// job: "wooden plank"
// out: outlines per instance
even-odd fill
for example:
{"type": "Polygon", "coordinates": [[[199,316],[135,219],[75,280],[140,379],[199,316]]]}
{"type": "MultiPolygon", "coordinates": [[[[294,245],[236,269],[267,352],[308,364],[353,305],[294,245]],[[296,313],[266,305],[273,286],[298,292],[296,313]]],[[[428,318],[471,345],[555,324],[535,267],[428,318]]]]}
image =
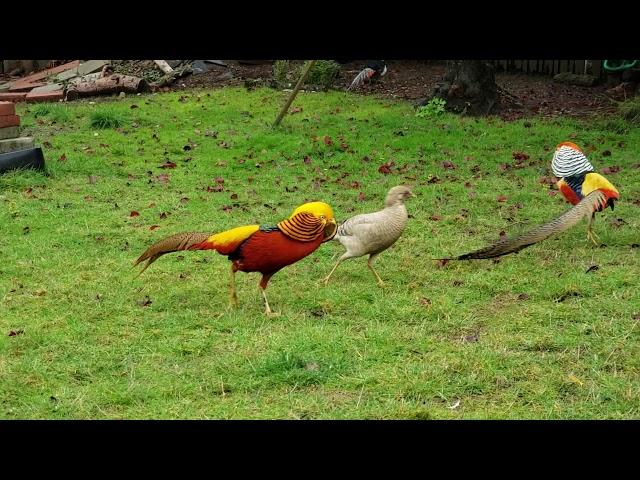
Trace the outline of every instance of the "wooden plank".
{"type": "Polygon", "coordinates": [[[591,60],[591,64],[592,74],[599,77],[600,78],[602,78],[604,74],[604,71],[602,66],[603,62],[602,60],[591,60]]]}

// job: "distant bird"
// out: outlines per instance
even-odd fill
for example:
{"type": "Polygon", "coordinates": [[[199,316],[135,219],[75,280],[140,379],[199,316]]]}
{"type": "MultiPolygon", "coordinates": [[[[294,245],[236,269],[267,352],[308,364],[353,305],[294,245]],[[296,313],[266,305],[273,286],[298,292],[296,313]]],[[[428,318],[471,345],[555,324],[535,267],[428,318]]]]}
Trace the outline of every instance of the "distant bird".
{"type": "Polygon", "coordinates": [[[238,227],[217,234],[192,232],[173,235],[158,242],[151,246],[135,261],[134,266],[147,260],[140,274],[162,255],[172,252],[187,250],[214,250],[231,260],[230,297],[232,306],[237,307],[237,298],[235,284],[235,275],[236,271],[253,272],[260,272],[262,276],[259,286],[265,302],[265,314],[273,315],[266,297],[266,288],[271,277],[281,269],[302,259],[315,251],[323,243],[332,239],[336,232],[336,224],[331,206],[322,202],[310,202],[302,205],[295,209],[289,218],[273,225],[251,225],[238,227]]]}
{"type": "Polygon", "coordinates": [[[366,82],[370,82],[380,78],[387,74],[387,68],[386,63],[382,60],[374,60],[367,62],[364,69],[356,76],[347,90],[350,90],[363,84],[366,82]]]}
{"type": "Polygon", "coordinates": [[[497,257],[522,250],[551,236],[567,230],[584,218],[588,218],[587,238],[597,245],[592,227],[596,212],[603,211],[606,207],[614,208],[614,203],[619,197],[619,192],[607,179],[594,171],[593,167],[578,146],[570,142],[563,142],[557,146],[552,161],[552,170],[555,176],[559,178],[557,184],[560,191],[567,201],[575,206],[556,219],[521,235],[511,238],[505,238],[487,247],[457,257],[442,259],[451,260],[484,259],[497,257]]]}
{"type": "Polygon", "coordinates": [[[334,238],[346,248],[346,252],[342,255],[327,277],[322,280],[326,286],[329,280],[336,269],[344,260],[369,254],[368,266],[376,278],[378,285],[382,287],[384,283],[374,268],[373,264],[378,255],[396,242],[402,234],[406,226],[408,217],[405,202],[408,198],[414,196],[409,187],[401,185],[391,188],[386,196],[385,209],[372,213],[357,215],[350,218],[340,225],[334,238]]]}

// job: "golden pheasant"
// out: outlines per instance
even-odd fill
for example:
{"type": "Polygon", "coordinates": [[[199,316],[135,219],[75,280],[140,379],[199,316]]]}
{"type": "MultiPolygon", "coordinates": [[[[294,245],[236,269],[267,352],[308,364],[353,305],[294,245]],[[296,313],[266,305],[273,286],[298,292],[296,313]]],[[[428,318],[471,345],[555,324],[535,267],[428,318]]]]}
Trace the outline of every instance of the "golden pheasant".
{"type": "Polygon", "coordinates": [[[266,295],[266,288],[271,277],[281,269],[302,259],[315,251],[323,243],[332,239],[336,232],[337,227],[331,207],[324,202],[310,202],[302,205],[295,209],[289,218],[274,225],[246,225],[216,234],[194,232],[177,234],[164,239],[151,246],[135,261],[134,266],[146,260],[147,262],[140,274],[161,256],[167,253],[184,250],[205,250],[212,249],[223,255],[227,255],[231,262],[230,299],[232,305],[237,308],[237,297],[235,285],[235,275],[236,271],[251,272],[259,272],[263,275],[259,284],[265,304],[265,314],[270,315],[275,314],[271,311],[266,295]]]}
{"type": "Polygon", "coordinates": [[[343,260],[354,258],[369,254],[368,265],[381,288],[384,284],[382,280],[374,268],[373,263],[378,255],[396,242],[406,227],[408,216],[404,202],[413,195],[409,187],[401,186],[392,187],[385,198],[385,209],[372,213],[357,215],[347,220],[340,225],[335,236],[335,240],[339,241],[347,250],[339,259],[337,263],[323,282],[327,284],[331,276],[343,260]]]}
{"type": "Polygon", "coordinates": [[[593,167],[578,146],[570,142],[563,142],[557,146],[552,161],[552,170],[555,176],[559,178],[557,185],[562,194],[574,207],[556,219],[521,235],[511,238],[504,238],[490,246],[457,257],[445,259],[450,260],[483,259],[497,257],[518,251],[568,229],[575,225],[583,218],[588,217],[587,238],[597,245],[592,229],[595,213],[609,207],[613,210],[615,200],[619,199],[619,192],[607,179],[594,171],[593,167]]]}

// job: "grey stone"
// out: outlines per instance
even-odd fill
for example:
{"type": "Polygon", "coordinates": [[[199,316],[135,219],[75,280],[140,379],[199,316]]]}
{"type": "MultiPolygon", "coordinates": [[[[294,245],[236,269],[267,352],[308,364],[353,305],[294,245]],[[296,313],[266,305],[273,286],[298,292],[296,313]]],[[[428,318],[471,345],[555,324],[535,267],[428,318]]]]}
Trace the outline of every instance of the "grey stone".
{"type": "Polygon", "coordinates": [[[9,82],[1,84],[0,85],[0,91],[7,91],[13,86],[14,82],[9,82]]]}
{"type": "Polygon", "coordinates": [[[57,81],[61,81],[60,82],[69,80],[77,76],[78,76],[78,67],[62,72],[56,77],[57,81]]]}
{"type": "Polygon", "coordinates": [[[78,75],[82,76],[88,74],[101,70],[103,66],[107,65],[110,61],[102,60],[90,60],[78,66],[78,75]]]}
{"type": "Polygon", "coordinates": [[[85,81],[91,81],[99,79],[102,75],[101,72],[97,72],[78,77],[74,78],[69,81],[70,84],[74,84],[79,83],[85,81]]]}
{"type": "Polygon", "coordinates": [[[219,69],[222,65],[211,63],[209,61],[199,60],[194,60],[191,65],[194,74],[198,74],[207,72],[213,69],[219,69]]]}
{"type": "Polygon", "coordinates": [[[0,140],[0,153],[8,153],[20,150],[28,149],[34,147],[34,141],[32,137],[22,137],[18,138],[0,140]]]}
{"type": "Polygon", "coordinates": [[[47,93],[59,91],[63,90],[63,85],[59,84],[50,84],[32,89],[30,93],[47,93]]]}
{"type": "Polygon", "coordinates": [[[17,126],[11,126],[13,127],[8,127],[0,128],[0,140],[17,138],[19,135],[19,127],[17,126]]]}

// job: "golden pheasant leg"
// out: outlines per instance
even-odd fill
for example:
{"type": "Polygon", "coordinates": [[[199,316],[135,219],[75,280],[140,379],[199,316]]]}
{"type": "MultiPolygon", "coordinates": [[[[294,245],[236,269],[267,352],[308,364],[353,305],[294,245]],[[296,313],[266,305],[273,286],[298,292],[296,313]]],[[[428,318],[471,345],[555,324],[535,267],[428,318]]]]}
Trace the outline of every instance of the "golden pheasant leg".
{"type": "Polygon", "coordinates": [[[232,307],[237,308],[238,306],[238,302],[236,290],[235,278],[235,274],[237,270],[234,264],[231,265],[230,288],[230,302],[232,307]]]}
{"type": "Polygon", "coordinates": [[[259,284],[264,301],[265,305],[265,314],[268,316],[278,316],[281,314],[278,312],[273,312],[270,307],[267,298],[266,294],[266,290],[268,282],[272,275],[273,274],[264,274],[259,284]]]}
{"type": "Polygon", "coordinates": [[[599,237],[593,232],[592,228],[595,218],[595,212],[590,218],[588,223],[587,232],[587,239],[593,242],[595,246],[599,246],[599,237]]]}

